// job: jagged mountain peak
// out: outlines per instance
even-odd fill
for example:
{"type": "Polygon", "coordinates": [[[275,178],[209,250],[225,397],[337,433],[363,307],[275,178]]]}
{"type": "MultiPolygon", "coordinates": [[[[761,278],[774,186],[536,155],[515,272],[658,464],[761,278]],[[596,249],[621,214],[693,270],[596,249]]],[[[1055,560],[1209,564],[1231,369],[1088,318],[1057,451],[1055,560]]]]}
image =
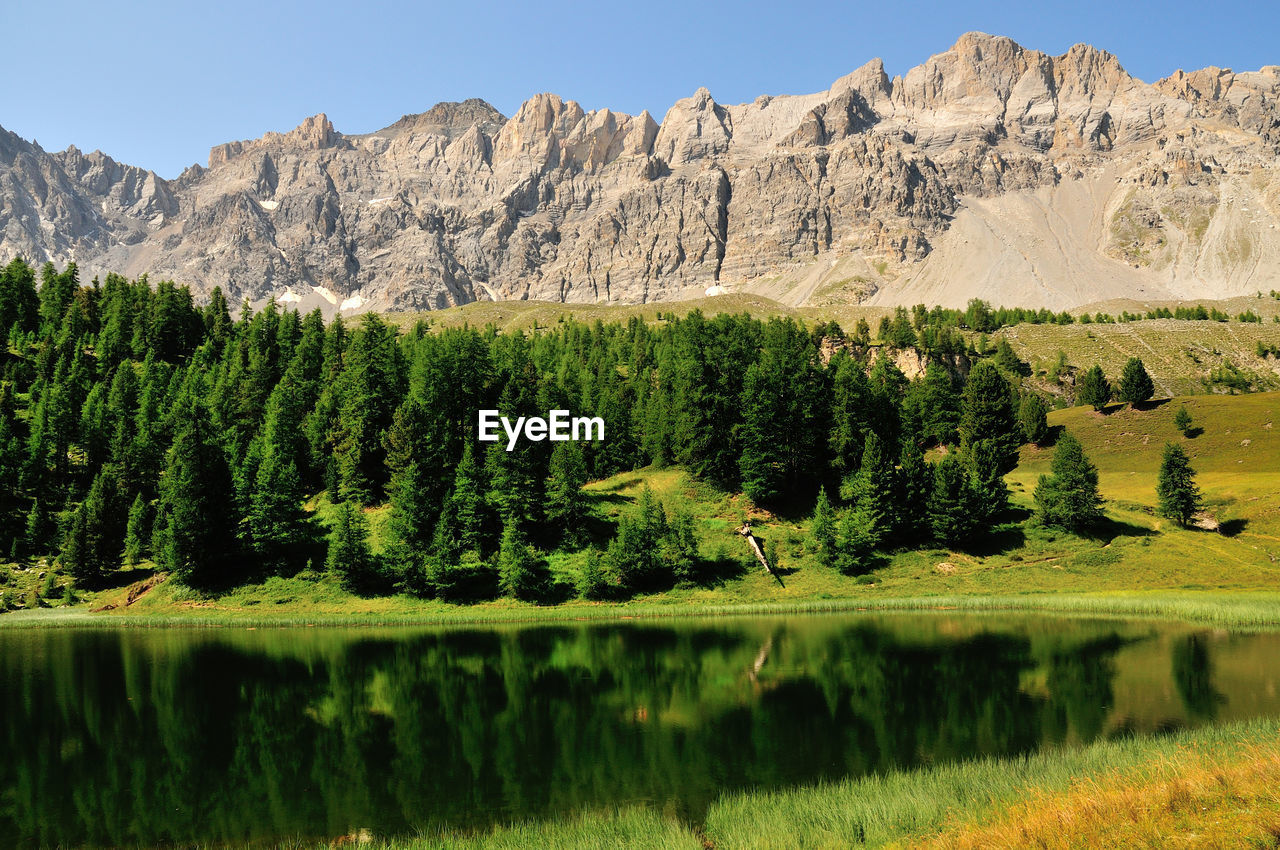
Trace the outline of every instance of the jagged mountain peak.
{"type": "Polygon", "coordinates": [[[86,275],[106,270],[174,277],[204,292],[219,284],[232,296],[267,297],[330,310],[439,307],[480,298],[641,301],[738,288],[805,304],[835,300],[962,303],[970,297],[1059,308],[1107,297],[1191,296],[1271,289],[1280,284],[1280,215],[1275,210],[1280,142],[1280,69],[1180,71],[1150,86],[1128,74],[1115,55],[1083,44],[1054,57],[1001,36],[974,32],[892,80],[874,59],[815,93],[762,95],[746,104],[723,105],[704,86],[672,104],[663,117],[584,107],[556,93],[533,94],[508,118],[482,99],[439,103],[370,134],[345,135],[321,112],[291,130],[213,147],[207,168],[195,165],[174,181],[75,148],[51,155],[11,134],[0,132],[0,245],[31,260],[78,261],[86,275]]]}

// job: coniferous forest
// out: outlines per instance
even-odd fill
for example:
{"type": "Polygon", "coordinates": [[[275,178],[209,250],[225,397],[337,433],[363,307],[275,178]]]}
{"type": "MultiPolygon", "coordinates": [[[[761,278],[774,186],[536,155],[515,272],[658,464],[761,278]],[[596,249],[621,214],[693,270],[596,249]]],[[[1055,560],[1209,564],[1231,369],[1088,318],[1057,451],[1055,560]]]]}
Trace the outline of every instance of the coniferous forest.
{"type": "Polygon", "coordinates": [[[955,546],[983,533],[1009,505],[1003,476],[1017,463],[1019,444],[1044,438],[1046,405],[1038,396],[1018,394],[1021,363],[1006,343],[981,355],[961,329],[992,330],[1004,321],[1070,321],[1053,315],[995,313],[977,301],[967,312],[900,308],[873,339],[864,321],[848,333],[833,323],[808,328],[786,318],[691,314],[608,324],[564,320],[530,334],[467,327],[434,329],[425,321],[403,333],[376,314],[325,323],[320,313],[229,305],[219,289],[199,306],[185,287],[111,275],[83,286],[74,267],[35,269],[16,259],[0,273],[0,327],[7,335],[0,387],[0,546],[12,561],[53,555],[79,586],[92,587],[123,566],[149,562],[192,588],[216,590],[278,574],[327,570],[360,595],[402,592],[457,601],[505,595],[537,601],[546,593],[546,551],[592,549],[576,588],[586,598],[615,598],[695,580],[705,565],[690,516],[668,509],[648,491],[615,525],[592,515],[583,483],[640,467],[678,465],[694,477],[784,515],[813,514],[813,535],[821,563],[852,575],[867,571],[877,551],[938,543],[955,546]],[[513,419],[559,409],[604,420],[605,440],[596,442],[478,442],[476,411],[490,407],[513,419]],[[364,508],[389,505],[385,544],[374,554],[364,508]],[[908,381],[891,354],[917,350],[928,364],[922,375],[908,381]],[[336,508],[323,523],[305,505],[322,491],[336,508]]]}

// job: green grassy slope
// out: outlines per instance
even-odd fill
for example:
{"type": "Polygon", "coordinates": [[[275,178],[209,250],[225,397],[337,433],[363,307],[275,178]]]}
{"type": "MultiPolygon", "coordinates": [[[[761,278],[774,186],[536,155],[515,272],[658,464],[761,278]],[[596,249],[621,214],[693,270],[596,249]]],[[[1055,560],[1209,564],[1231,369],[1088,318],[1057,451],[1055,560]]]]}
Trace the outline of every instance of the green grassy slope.
{"type": "Polygon", "coordinates": [[[1120,324],[1026,325],[1003,329],[994,336],[1007,338],[1018,356],[1029,363],[1037,373],[1048,371],[1062,351],[1071,365],[1083,369],[1098,363],[1114,384],[1130,356],[1141,358],[1157,386],[1157,395],[1206,393],[1204,381],[1214,370],[1229,364],[1244,373],[1255,389],[1280,390],[1280,359],[1257,357],[1257,344],[1280,345],[1280,324],[1268,321],[1258,324],[1248,323],[1159,319],[1120,324]]]}

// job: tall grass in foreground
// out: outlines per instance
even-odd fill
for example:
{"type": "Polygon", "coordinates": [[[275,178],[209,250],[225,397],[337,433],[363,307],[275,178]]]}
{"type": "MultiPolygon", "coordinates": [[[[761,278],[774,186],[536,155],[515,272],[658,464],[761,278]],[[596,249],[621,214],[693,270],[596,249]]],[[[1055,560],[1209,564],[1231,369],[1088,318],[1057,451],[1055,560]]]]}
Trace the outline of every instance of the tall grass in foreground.
{"type": "Polygon", "coordinates": [[[1024,759],[985,759],[878,777],[866,777],[810,788],[731,795],[714,804],[706,817],[706,834],[717,848],[802,847],[873,847],[925,836],[951,821],[987,818],[1036,794],[1062,793],[1084,778],[1104,779],[1111,788],[1142,782],[1156,769],[1173,776],[1187,765],[1229,764],[1252,747],[1277,745],[1280,721],[1264,719],[1160,737],[1132,738],[1096,744],[1080,749],[1040,753],[1024,759]]]}
{"type": "Polygon", "coordinates": [[[1280,741],[1245,750],[1233,763],[1159,764],[1146,779],[1113,787],[1095,779],[1086,780],[1059,794],[1038,793],[987,823],[964,823],[953,826],[915,846],[922,848],[945,848],[949,850],[984,850],[995,847],[1034,847],[1054,850],[1078,847],[1168,847],[1181,840],[1202,847],[1275,848],[1280,842],[1280,741]]]}
{"type": "MultiPolygon", "coordinates": [[[[1011,759],[986,759],[780,791],[732,793],[712,805],[703,824],[694,828],[645,808],[579,814],[559,820],[503,826],[478,833],[442,833],[359,845],[376,850],[563,848],[594,850],[608,848],[781,848],[914,846],[932,839],[938,847],[1037,846],[1095,846],[1111,826],[1145,824],[1127,816],[1138,806],[1156,827],[1194,832],[1221,827],[1221,818],[1242,817],[1241,806],[1253,805],[1251,826],[1266,831],[1280,812],[1280,796],[1273,790],[1280,779],[1280,720],[1254,720],[1155,737],[1128,738],[1011,759]],[[1042,819],[1044,844],[1017,831],[1033,817],[1042,819]]],[[[280,850],[311,850],[357,843],[358,838],[350,835],[322,845],[294,842],[280,845],[280,850]]]]}
{"type": "Polygon", "coordinates": [[[709,604],[688,602],[574,603],[550,607],[514,602],[455,607],[439,603],[424,603],[417,609],[372,612],[330,613],[289,611],[276,614],[224,612],[196,609],[174,614],[91,614],[80,609],[16,612],[0,616],[0,628],[115,627],[232,627],[466,625],[558,621],[596,621],[690,617],[751,616],[868,611],[907,611],[956,610],[976,612],[1041,612],[1055,614],[1176,620],[1232,628],[1280,628],[1280,593],[1209,591],[1163,592],[1140,591],[1131,593],[1079,594],[1036,593],[1013,596],[960,595],[802,600],[793,602],[709,604]]]}

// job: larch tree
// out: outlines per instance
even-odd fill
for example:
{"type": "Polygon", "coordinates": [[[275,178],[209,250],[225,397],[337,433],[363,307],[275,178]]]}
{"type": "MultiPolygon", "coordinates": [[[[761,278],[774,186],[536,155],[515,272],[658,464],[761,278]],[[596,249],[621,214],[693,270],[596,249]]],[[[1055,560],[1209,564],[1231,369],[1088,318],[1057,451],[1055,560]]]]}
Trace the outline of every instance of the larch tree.
{"type": "Polygon", "coordinates": [[[1135,406],[1147,401],[1153,397],[1155,390],[1154,384],[1142,361],[1136,357],[1131,357],[1127,362],[1123,370],[1117,389],[1117,396],[1120,401],[1129,403],[1135,406]]]}
{"type": "Polygon", "coordinates": [[[1186,453],[1180,446],[1166,443],[1158,476],[1157,494],[1159,514],[1172,520],[1186,528],[1203,505],[1194,472],[1186,453]]]}
{"type": "Polygon", "coordinates": [[[1064,433],[1057,441],[1049,475],[1041,475],[1034,493],[1039,520],[1046,525],[1077,532],[1102,519],[1102,502],[1098,489],[1098,471],[1089,460],[1080,442],[1070,433],[1064,433]]]}

